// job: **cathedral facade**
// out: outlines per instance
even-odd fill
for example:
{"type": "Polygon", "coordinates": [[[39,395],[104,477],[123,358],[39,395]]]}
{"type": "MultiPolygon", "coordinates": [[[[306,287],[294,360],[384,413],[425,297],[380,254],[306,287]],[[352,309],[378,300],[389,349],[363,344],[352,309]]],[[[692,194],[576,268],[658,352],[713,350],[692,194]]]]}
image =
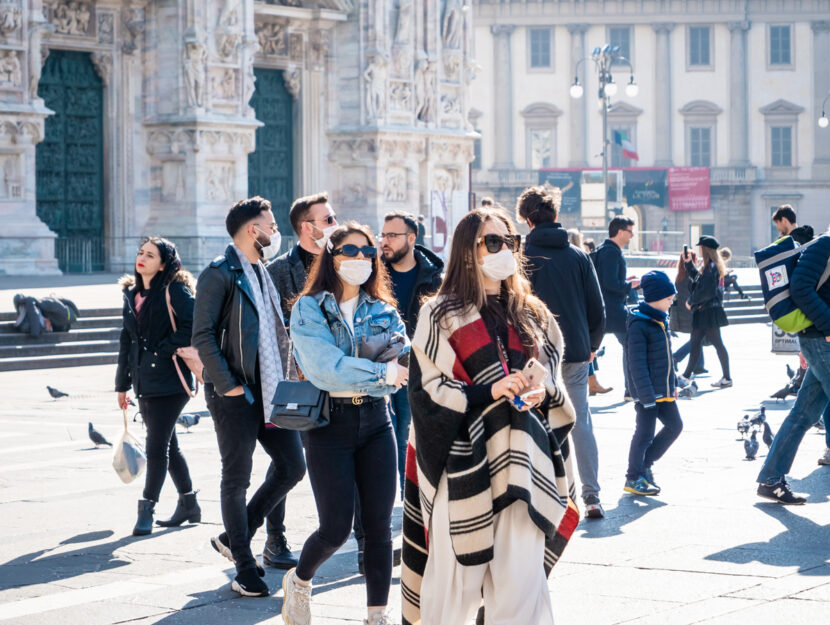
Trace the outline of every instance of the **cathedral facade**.
{"type": "Polygon", "coordinates": [[[290,241],[288,210],[294,197],[327,189],[340,217],[358,219],[376,229],[386,211],[399,209],[427,215],[434,244],[440,247],[459,212],[466,211],[474,135],[467,121],[469,86],[478,68],[472,58],[472,12],[459,0],[284,0],[275,3],[246,0],[3,0],[0,4],[0,168],[0,273],[19,274],[124,270],[131,267],[137,245],[144,235],[161,235],[176,241],[187,267],[197,270],[223,249],[227,241],[223,218],[232,202],[257,193],[270,200],[283,235],[290,241]]]}

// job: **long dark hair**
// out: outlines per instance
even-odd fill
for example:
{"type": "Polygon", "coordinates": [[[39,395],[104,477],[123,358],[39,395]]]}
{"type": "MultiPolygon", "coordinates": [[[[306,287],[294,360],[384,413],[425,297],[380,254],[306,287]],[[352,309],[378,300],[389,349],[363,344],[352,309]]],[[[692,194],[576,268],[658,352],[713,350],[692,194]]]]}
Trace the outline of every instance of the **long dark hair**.
{"type": "MultiPolygon", "coordinates": [[[[685,264],[684,255],[681,253],[680,257],[677,264],[677,273],[675,281],[676,288],[684,283],[688,277],[685,264]]],[[[693,251],[689,250],[693,264],[697,264],[697,254],[693,251]]]]}
{"type": "MultiPolygon", "coordinates": [[[[445,278],[436,296],[438,300],[434,313],[438,324],[453,314],[463,314],[472,307],[479,311],[486,305],[487,298],[476,252],[477,243],[486,222],[493,220],[501,221],[511,235],[518,233],[512,222],[500,211],[484,208],[480,208],[469,212],[460,220],[453,234],[452,244],[445,278]]],[[[546,328],[548,312],[543,302],[534,295],[524,270],[521,255],[517,253],[517,271],[501,283],[500,297],[505,304],[507,320],[517,331],[525,348],[530,354],[535,348],[540,328],[546,328]]]]}
{"type": "MultiPolygon", "coordinates": [[[[149,290],[162,290],[169,285],[183,268],[182,263],[175,244],[165,238],[149,236],[143,239],[138,247],[138,251],[148,242],[153,244],[157,248],[163,268],[153,277],[150,283],[149,290]]],[[[134,290],[139,291],[144,290],[142,276],[134,269],[134,290]]],[[[192,284],[188,284],[188,286],[192,289],[192,284]]]]}
{"type": "MultiPolygon", "coordinates": [[[[332,253],[349,234],[356,233],[365,236],[370,246],[377,247],[370,227],[354,221],[349,221],[337,228],[331,235],[327,244],[315,260],[311,268],[304,288],[294,301],[306,295],[315,295],[323,291],[331,292],[339,302],[343,292],[342,282],[334,266],[334,257],[332,253]]],[[[378,253],[372,261],[372,272],[368,280],[360,287],[369,296],[395,307],[397,304],[390,285],[388,273],[378,253]]]]}

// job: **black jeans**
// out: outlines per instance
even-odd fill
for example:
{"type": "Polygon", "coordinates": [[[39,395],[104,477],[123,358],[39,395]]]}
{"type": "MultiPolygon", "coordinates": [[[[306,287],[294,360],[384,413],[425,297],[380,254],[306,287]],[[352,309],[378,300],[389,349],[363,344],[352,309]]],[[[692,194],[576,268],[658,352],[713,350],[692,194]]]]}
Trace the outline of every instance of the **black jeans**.
{"type": "Polygon", "coordinates": [[[630,445],[628,467],[625,479],[634,480],[644,476],[644,470],[649,468],[659,459],[663,456],[680,434],[683,428],[676,401],[669,402],[658,402],[655,406],[646,408],[639,402],[635,403],[636,419],[635,431],[630,445]],[[659,433],[655,437],[656,422],[659,418],[663,425],[659,433]]]}
{"type": "Polygon", "coordinates": [[[684,376],[688,378],[692,374],[696,364],[702,356],[703,342],[705,337],[716,349],[717,354],[722,370],[722,376],[731,380],[728,353],[722,340],[720,329],[718,326],[706,329],[693,329],[691,336],[691,348],[690,355],[684,376]]]}
{"type": "Polygon", "coordinates": [[[205,393],[207,404],[213,418],[222,464],[220,496],[223,522],[230,541],[230,546],[238,571],[254,568],[256,564],[250,548],[250,541],[268,514],[302,478],[306,470],[298,432],[265,427],[260,387],[256,385],[249,385],[255,399],[250,405],[244,395],[227,397],[216,394],[211,384],[205,384],[205,393]],[[252,469],[252,457],[258,440],[273,462],[275,471],[269,471],[265,480],[246,505],[245,501],[252,469]]]}
{"type": "Polygon", "coordinates": [[[305,541],[296,572],[300,579],[310,580],[320,566],[348,540],[354,514],[355,488],[360,496],[362,525],[365,532],[364,560],[368,606],[387,606],[391,580],[392,556],[391,517],[397,491],[397,449],[386,400],[380,399],[357,406],[332,403],[331,423],[325,427],[309,431],[306,449],[309,474],[319,517],[319,528],[305,541]]]}
{"type": "Polygon", "coordinates": [[[139,398],[139,406],[146,430],[145,449],[147,460],[143,498],[157,503],[168,470],[179,494],[189,493],[193,488],[187,464],[179,448],[175,429],[176,421],[189,398],[185,393],[145,398],[139,398]]]}
{"type": "MultiPolygon", "coordinates": [[[[277,504],[266,517],[266,531],[269,536],[278,537],[283,537],[286,528],[284,524],[286,507],[287,496],[277,504]]],[[[272,461],[268,469],[268,476],[277,470],[274,462],[272,461]]]]}

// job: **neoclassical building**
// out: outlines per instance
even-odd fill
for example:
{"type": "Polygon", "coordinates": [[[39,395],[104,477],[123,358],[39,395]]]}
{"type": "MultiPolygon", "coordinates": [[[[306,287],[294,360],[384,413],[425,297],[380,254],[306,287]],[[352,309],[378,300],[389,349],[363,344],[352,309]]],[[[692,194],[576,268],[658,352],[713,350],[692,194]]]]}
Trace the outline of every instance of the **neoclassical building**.
{"type": "Polygon", "coordinates": [[[264,2],[241,0],[1,0],[0,17],[0,273],[19,274],[106,270],[119,271],[131,266],[139,237],[156,233],[176,240],[188,267],[197,270],[225,246],[224,214],[233,201],[256,193],[272,200],[283,235],[291,235],[287,214],[292,198],[327,188],[338,213],[377,226],[386,210],[403,209],[430,215],[436,241],[466,207],[474,134],[468,121],[470,85],[478,68],[472,59],[472,12],[459,0],[286,0],[264,2]]]}
{"type": "MultiPolygon", "coordinates": [[[[482,137],[477,145],[472,186],[477,195],[492,194],[510,208],[523,187],[545,179],[540,169],[583,170],[601,167],[602,115],[597,96],[599,83],[591,61],[577,63],[608,42],[630,59],[640,94],[627,98],[624,88],[630,77],[628,66],[620,65],[612,73],[619,87],[608,113],[609,134],[623,132],[638,150],[639,162],[625,159],[619,146],[611,145],[609,159],[612,169],[642,168],[630,176],[644,181],[672,176],[672,168],[708,167],[711,201],[708,210],[695,210],[690,202],[673,211],[664,195],[652,193],[657,206],[645,200],[626,208],[644,230],[681,232],[674,242],[688,241],[700,233],[714,233],[744,257],[771,239],[770,209],[785,202],[795,206],[800,219],[822,232],[830,222],[830,129],[817,125],[830,85],[830,0],[587,0],[529,0],[525,2],[475,0],[475,56],[484,69],[472,86],[470,119],[482,137]],[[584,88],[584,97],[575,100],[568,92],[576,76],[584,88]]],[[[562,218],[567,224],[588,227],[592,220],[578,213],[578,200],[562,218]]],[[[561,170],[557,175],[566,180],[570,174],[561,170]]]]}

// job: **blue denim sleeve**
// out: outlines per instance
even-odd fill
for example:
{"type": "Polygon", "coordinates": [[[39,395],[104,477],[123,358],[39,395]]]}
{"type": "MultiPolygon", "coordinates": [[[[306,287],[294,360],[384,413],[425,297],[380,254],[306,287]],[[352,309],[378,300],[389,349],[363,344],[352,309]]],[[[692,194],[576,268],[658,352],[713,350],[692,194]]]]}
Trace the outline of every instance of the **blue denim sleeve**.
{"type": "Polygon", "coordinates": [[[305,296],[297,302],[292,310],[290,325],[295,357],[300,368],[307,379],[320,389],[331,392],[386,393],[395,388],[385,385],[386,363],[377,363],[367,359],[348,356],[338,347],[327,322],[317,302],[313,297],[305,296]]]}

